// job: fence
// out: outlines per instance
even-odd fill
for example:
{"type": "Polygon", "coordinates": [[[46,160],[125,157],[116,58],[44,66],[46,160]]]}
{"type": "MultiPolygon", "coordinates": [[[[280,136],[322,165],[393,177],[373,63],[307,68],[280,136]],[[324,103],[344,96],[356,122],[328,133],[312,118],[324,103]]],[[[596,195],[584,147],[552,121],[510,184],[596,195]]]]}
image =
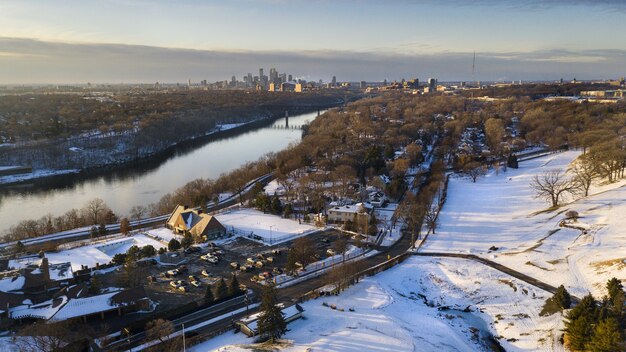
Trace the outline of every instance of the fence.
{"type": "Polygon", "coordinates": [[[332,256],[320,261],[309,264],[306,268],[306,272],[304,276],[289,276],[285,274],[278,275],[274,277],[273,281],[275,285],[280,285],[300,279],[310,279],[311,275],[315,275],[316,271],[318,275],[324,274],[325,269],[332,268],[334,265],[344,263],[348,261],[364,255],[367,252],[361,248],[353,247],[353,249],[344,255],[340,254],[332,256]]]}

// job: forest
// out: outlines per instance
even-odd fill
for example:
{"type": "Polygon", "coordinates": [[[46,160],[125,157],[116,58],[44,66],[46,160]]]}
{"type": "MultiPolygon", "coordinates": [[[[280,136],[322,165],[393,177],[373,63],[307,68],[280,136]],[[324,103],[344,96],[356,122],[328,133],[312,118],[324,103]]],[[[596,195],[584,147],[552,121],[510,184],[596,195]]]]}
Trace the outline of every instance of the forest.
{"type": "Polygon", "coordinates": [[[60,170],[69,169],[82,170],[127,162],[153,156],[176,143],[206,135],[220,124],[238,123],[284,115],[286,109],[305,110],[320,106],[334,106],[345,97],[345,93],[330,92],[312,92],[301,94],[285,92],[275,93],[260,91],[219,90],[213,91],[192,90],[188,91],[141,93],[126,92],[120,93],[41,94],[7,95],[0,97],[0,165],[29,165],[35,170],[45,169],[60,170]]]}

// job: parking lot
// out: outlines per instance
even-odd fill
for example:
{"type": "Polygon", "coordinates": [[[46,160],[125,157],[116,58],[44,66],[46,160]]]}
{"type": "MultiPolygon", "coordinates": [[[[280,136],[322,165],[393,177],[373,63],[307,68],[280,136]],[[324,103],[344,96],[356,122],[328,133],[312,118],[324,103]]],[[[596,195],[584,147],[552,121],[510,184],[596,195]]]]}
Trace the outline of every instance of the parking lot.
{"type": "MultiPolygon", "coordinates": [[[[272,246],[268,246],[242,237],[238,237],[220,246],[205,247],[196,252],[186,254],[186,263],[176,266],[153,266],[148,269],[147,287],[157,299],[164,299],[166,305],[187,302],[191,299],[200,301],[204,296],[208,285],[213,286],[222,276],[227,282],[233,274],[237,275],[239,283],[257,291],[261,286],[250,279],[266,273],[270,277],[282,273],[286,265],[288,249],[292,246],[293,241],[272,246]]],[[[315,245],[316,256],[317,260],[326,258],[334,240],[338,238],[341,233],[333,229],[307,235],[315,245]]]]}

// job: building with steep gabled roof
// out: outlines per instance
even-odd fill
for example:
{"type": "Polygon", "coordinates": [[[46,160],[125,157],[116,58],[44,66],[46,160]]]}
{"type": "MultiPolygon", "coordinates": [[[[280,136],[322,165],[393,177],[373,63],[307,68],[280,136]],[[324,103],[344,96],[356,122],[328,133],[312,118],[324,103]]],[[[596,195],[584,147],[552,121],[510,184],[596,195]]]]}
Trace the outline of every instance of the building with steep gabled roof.
{"type": "Polygon", "coordinates": [[[194,209],[189,209],[183,205],[178,205],[171,214],[166,223],[166,227],[167,227],[178,233],[189,233],[198,240],[205,238],[208,239],[216,238],[225,235],[227,229],[213,216],[194,209]]]}

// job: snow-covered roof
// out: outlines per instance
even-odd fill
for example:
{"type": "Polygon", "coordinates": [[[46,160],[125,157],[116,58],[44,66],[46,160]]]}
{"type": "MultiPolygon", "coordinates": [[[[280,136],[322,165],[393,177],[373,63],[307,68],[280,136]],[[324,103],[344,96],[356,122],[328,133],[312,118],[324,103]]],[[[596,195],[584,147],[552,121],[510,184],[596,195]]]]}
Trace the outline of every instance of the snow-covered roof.
{"type": "Polygon", "coordinates": [[[91,297],[72,299],[59,310],[52,318],[53,321],[59,321],[91,314],[108,311],[117,308],[117,305],[113,305],[110,299],[121,291],[118,291],[91,297]]]}
{"type": "Polygon", "coordinates": [[[25,305],[16,307],[12,309],[10,314],[13,319],[28,318],[32,318],[48,320],[58,312],[67,302],[67,297],[61,295],[61,297],[34,305],[25,305]]]}
{"type": "Polygon", "coordinates": [[[25,277],[23,276],[19,276],[17,277],[13,277],[5,278],[0,280],[0,291],[7,292],[13,291],[20,290],[22,289],[25,283],[25,277]]]}

